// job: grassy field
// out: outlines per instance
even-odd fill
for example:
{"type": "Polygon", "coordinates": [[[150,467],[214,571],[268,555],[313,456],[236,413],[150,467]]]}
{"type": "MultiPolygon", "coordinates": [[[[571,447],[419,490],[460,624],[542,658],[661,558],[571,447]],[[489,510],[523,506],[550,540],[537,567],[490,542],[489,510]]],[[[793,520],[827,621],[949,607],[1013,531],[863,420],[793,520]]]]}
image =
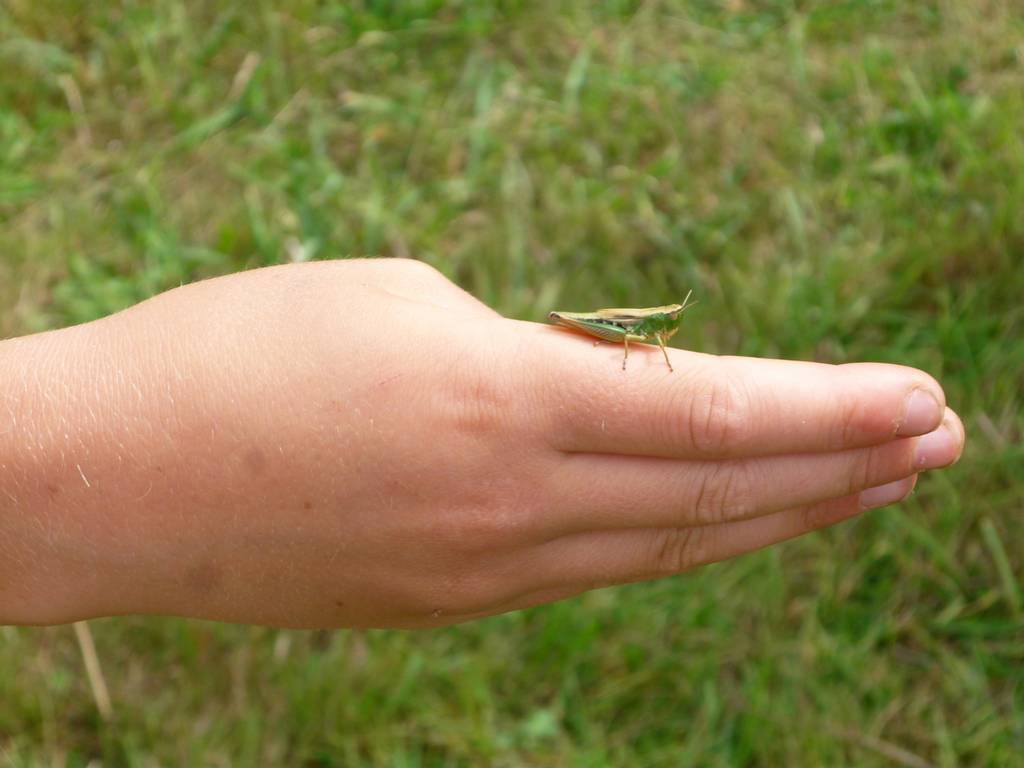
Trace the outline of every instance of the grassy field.
{"type": "Polygon", "coordinates": [[[555,605],[435,632],[291,632],[149,617],[90,623],[114,706],[109,721],[96,712],[72,628],[0,629],[0,759],[12,766],[56,765],[589,766],[1013,765],[1024,749],[1024,8],[1010,0],[778,0],[559,2],[117,0],[3,0],[0,4],[0,336],[94,319],[184,281],[289,260],[375,254],[423,258],[506,315],[541,321],[549,308],[665,303],[693,288],[701,303],[675,343],[704,351],[831,361],[882,360],[917,365],[939,378],[967,426],[968,449],[956,469],[923,478],[910,501],[823,533],[664,582],[604,590],[555,605]]]}

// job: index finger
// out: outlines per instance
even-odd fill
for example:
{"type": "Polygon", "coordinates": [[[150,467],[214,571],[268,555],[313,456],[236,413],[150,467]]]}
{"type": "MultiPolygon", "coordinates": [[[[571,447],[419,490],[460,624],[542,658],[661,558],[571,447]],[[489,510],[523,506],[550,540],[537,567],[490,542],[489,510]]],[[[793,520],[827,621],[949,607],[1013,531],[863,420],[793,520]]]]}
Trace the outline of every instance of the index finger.
{"type": "Polygon", "coordinates": [[[533,369],[545,377],[534,384],[547,419],[551,444],[563,451],[655,456],[674,458],[730,458],[844,450],[880,444],[897,437],[923,435],[940,426],[946,400],[939,384],[925,372],[904,366],[875,363],[829,364],[754,358],[717,356],[674,349],[668,350],[675,372],[670,372],[658,348],[633,344],[626,371],[621,370],[621,347],[606,345],[596,348],[584,340],[551,328],[565,338],[538,345],[544,360],[533,369]]]}

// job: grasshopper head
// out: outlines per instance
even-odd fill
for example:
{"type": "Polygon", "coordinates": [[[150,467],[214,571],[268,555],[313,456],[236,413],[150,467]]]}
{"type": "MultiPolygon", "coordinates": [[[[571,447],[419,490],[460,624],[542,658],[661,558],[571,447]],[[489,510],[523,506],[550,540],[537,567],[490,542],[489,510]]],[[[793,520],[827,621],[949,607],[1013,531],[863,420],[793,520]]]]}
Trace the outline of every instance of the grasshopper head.
{"type": "Polygon", "coordinates": [[[690,302],[690,298],[692,294],[692,289],[687,294],[682,303],[674,305],[673,317],[678,317],[678,315],[690,307],[697,303],[696,301],[690,302]]]}

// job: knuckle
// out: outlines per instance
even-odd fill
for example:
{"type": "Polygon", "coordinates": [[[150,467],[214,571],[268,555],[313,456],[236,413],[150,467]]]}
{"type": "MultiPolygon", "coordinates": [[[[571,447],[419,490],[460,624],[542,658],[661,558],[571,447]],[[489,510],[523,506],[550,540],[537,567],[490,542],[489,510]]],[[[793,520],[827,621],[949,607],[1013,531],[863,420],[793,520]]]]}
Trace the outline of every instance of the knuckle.
{"type": "Polygon", "coordinates": [[[837,515],[842,511],[842,507],[837,506],[835,502],[823,502],[803,507],[800,512],[800,522],[801,526],[800,533],[818,530],[827,526],[837,521],[837,515]]]}
{"type": "Polygon", "coordinates": [[[702,473],[694,503],[693,513],[699,524],[714,524],[736,519],[745,519],[751,516],[754,504],[753,485],[749,469],[743,465],[729,467],[723,464],[711,463],[702,473]]]}
{"type": "Polygon", "coordinates": [[[396,269],[404,270],[406,275],[425,280],[434,280],[443,276],[435,267],[421,260],[410,258],[394,258],[386,260],[388,264],[396,269]]]}
{"type": "Polygon", "coordinates": [[[800,521],[801,531],[808,531],[815,530],[819,527],[819,522],[821,518],[821,505],[817,504],[811,504],[801,508],[799,517],[800,521]]]}
{"type": "Polygon", "coordinates": [[[527,522],[528,516],[525,511],[517,506],[506,505],[500,504],[490,504],[486,510],[474,516],[474,520],[469,527],[470,534],[479,545],[490,549],[521,542],[524,537],[524,532],[528,527],[527,522]]]}
{"type": "Polygon", "coordinates": [[[905,445],[899,443],[862,450],[854,461],[848,476],[847,494],[852,494],[907,475],[912,472],[912,450],[909,440],[905,445]]]}
{"type": "Polygon", "coordinates": [[[454,544],[463,551],[489,552],[520,544],[529,540],[535,527],[539,502],[531,491],[528,473],[514,471],[507,474],[495,474],[479,473],[464,485],[463,501],[454,514],[450,534],[454,544]]]}
{"type": "Polygon", "coordinates": [[[836,426],[837,432],[835,437],[837,447],[855,445],[863,432],[863,413],[859,401],[852,397],[849,401],[843,402],[838,405],[838,422],[836,426]]]}
{"type": "Polygon", "coordinates": [[[459,433],[482,437],[490,435],[507,427],[514,412],[516,401],[504,377],[498,377],[480,374],[467,374],[462,376],[453,377],[445,407],[448,412],[450,425],[459,433]]]}
{"type": "Polygon", "coordinates": [[[750,396],[733,376],[716,373],[711,381],[700,391],[692,393],[689,400],[687,428],[689,441],[693,449],[700,455],[719,456],[727,452],[728,448],[744,444],[751,432],[750,396]]]}
{"type": "Polygon", "coordinates": [[[449,566],[447,572],[439,576],[425,592],[417,598],[419,603],[427,607],[436,616],[455,617],[484,610],[496,601],[499,596],[494,582],[485,569],[475,563],[469,564],[463,563],[449,566]]]}
{"type": "Polygon", "coordinates": [[[836,414],[829,435],[834,449],[846,449],[867,445],[881,437],[892,437],[895,427],[892,415],[887,409],[879,408],[869,401],[861,398],[849,398],[833,404],[832,412],[836,414]]]}
{"type": "Polygon", "coordinates": [[[678,574],[705,560],[705,532],[699,528],[672,528],[658,531],[655,535],[652,543],[651,570],[655,576],[665,576],[678,574]]]}
{"type": "Polygon", "coordinates": [[[874,480],[879,474],[878,468],[880,463],[879,451],[873,448],[863,451],[855,460],[852,470],[849,474],[849,485],[847,489],[848,494],[856,493],[875,484],[874,480]]]}

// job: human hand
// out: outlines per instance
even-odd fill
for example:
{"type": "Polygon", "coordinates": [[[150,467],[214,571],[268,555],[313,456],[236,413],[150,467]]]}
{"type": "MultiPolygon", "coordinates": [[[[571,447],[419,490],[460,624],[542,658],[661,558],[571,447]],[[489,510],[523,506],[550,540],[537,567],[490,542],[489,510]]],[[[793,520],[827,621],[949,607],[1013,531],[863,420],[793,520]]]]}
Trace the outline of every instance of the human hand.
{"type": "Polygon", "coordinates": [[[545,325],[503,319],[422,263],[400,260],[358,260],[289,266],[237,274],[173,290],[120,314],[52,336],[46,346],[70,342],[89,353],[67,356],[59,368],[69,378],[59,412],[90,416],[69,438],[51,431],[40,453],[52,459],[20,462],[14,496],[19,504],[60,508],[47,546],[26,544],[22,556],[46,564],[32,579],[34,600],[5,611],[17,621],[49,621],[128,612],[164,613],[285,626],[424,626],[451,623],[563,598],[596,587],[676,574],[833,524],[908,495],[919,471],[953,463],[963,447],[963,428],[934,379],[915,369],[879,364],[830,365],[707,355],[670,348],[675,373],[670,373],[657,347],[636,347],[623,373],[620,349],[545,325]]]}

